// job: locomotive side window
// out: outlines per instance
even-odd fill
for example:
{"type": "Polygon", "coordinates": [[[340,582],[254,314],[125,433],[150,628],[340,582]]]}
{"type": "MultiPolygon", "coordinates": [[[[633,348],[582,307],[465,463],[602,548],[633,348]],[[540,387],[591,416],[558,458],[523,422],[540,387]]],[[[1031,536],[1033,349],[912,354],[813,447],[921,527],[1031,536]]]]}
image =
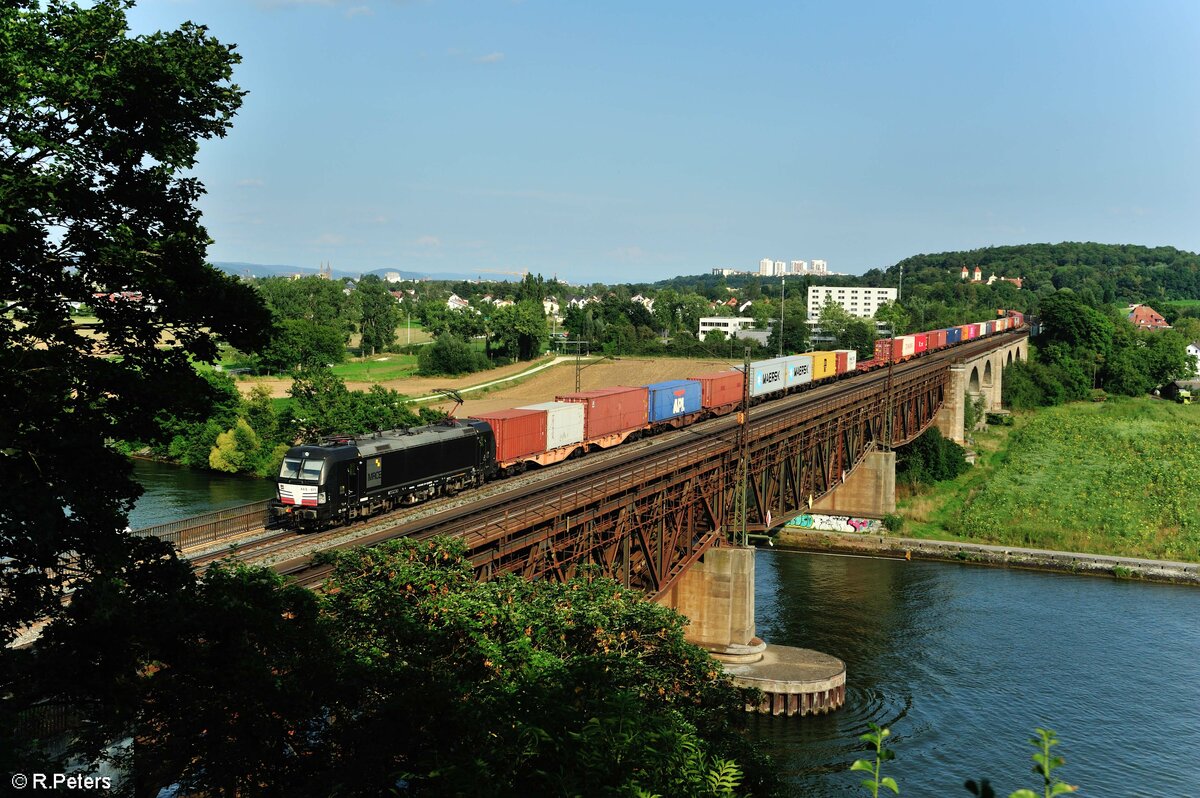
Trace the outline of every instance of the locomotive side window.
{"type": "Polygon", "coordinates": [[[301,461],[299,458],[285,458],[282,465],[279,476],[282,478],[298,479],[300,477],[301,461]]]}

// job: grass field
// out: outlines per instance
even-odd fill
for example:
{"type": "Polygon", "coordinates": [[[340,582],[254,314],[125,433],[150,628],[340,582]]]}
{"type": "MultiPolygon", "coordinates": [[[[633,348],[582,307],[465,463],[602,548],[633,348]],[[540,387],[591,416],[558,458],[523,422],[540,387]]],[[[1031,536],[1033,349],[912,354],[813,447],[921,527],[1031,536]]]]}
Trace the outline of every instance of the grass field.
{"type": "Polygon", "coordinates": [[[994,429],[976,439],[980,458],[975,468],[961,477],[900,501],[900,511],[917,537],[953,538],[1018,546],[1192,561],[1200,560],[1200,405],[1184,406],[1147,398],[1050,408],[1019,417],[1014,427],[994,429]]]}
{"type": "Polygon", "coordinates": [[[355,360],[335,365],[332,369],[333,373],[348,382],[383,382],[412,376],[418,368],[416,356],[390,353],[360,360],[355,360]]]}

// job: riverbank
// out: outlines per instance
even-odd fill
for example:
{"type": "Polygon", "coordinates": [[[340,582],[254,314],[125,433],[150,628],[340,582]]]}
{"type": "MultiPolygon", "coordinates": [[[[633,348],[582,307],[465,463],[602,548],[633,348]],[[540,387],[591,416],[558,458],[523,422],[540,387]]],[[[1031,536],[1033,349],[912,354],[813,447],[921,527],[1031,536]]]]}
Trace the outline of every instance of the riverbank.
{"type": "Polygon", "coordinates": [[[787,548],[813,552],[868,555],[899,559],[910,559],[1053,571],[1127,579],[1200,586],[1200,563],[1194,563],[972,543],[891,536],[878,534],[856,534],[784,527],[774,537],[775,544],[787,548]]]}
{"type": "Polygon", "coordinates": [[[962,476],[900,496],[897,511],[905,520],[903,533],[920,539],[966,540],[999,546],[1111,555],[1150,560],[1200,562],[1200,448],[1200,406],[1184,406],[1150,398],[1113,398],[1103,403],[1077,403],[1015,415],[1013,427],[997,426],[973,435],[977,464],[962,476]]]}

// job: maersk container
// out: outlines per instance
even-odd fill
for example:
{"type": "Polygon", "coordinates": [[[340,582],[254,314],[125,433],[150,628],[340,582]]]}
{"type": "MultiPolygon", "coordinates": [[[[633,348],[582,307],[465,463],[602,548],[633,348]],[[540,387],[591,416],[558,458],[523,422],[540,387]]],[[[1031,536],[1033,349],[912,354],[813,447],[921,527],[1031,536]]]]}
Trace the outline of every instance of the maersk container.
{"type": "Polygon", "coordinates": [[[782,358],[771,359],[771,360],[752,362],[750,366],[750,395],[756,397],[784,390],[786,386],[786,359],[782,358]]]}
{"type": "Polygon", "coordinates": [[[702,407],[702,389],[699,383],[684,379],[651,384],[646,386],[649,392],[649,422],[654,423],[663,421],[683,415],[698,412],[702,407]]]}
{"type": "Polygon", "coordinates": [[[519,460],[530,455],[543,453],[546,449],[546,410],[508,409],[476,414],[470,417],[487,422],[491,427],[495,436],[496,458],[499,463],[504,463],[519,460]]]}
{"type": "Polygon", "coordinates": [[[945,330],[935,330],[927,333],[927,350],[935,350],[943,348],[946,346],[947,335],[945,330]]]}
{"type": "Polygon", "coordinates": [[[835,376],[837,372],[836,365],[836,356],[834,352],[830,351],[817,351],[808,353],[813,359],[813,380],[821,380],[835,376]]]}
{"type": "Polygon", "coordinates": [[[585,407],[585,439],[591,440],[618,433],[644,428],[648,422],[648,391],[645,386],[635,387],[621,386],[574,393],[556,397],[558,401],[579,403],[585,407]]]}
{"type": "Polygon", "coordinates": [[[783,358],[785,365],[785,386],[789,388],[796,387],[811,382],[813,378],[813,357],[809,354],[787,356],[783,358]]]}
{"type": "Polygon", "coordinates": [[[545,413],[545,450],[549,451],[564,446],[580,444],[584,437],[584,422],[585,410],[581,404],[564,402],[545,402],[522,407],[516,409],[523,410],[541,411],[545,413]]]}
{"type": "Polygon", "coordinates": [[[834,350],[839,355],[838,364],[838,373],[840,374],[856,370],[858,362],[856,350],[849,349],[847,350],[834,350]]]}
{"type": "Polygon", "coordinates": [[[921,354],[928,350],[928,338],[926,333],[918,333],[911,336],[914,342],[914,354],[921,354]]]}
{"type": "Polygon", "coordinates": [[[945,330],[946,338],[946,345],[956,344],[961,342],[963,340],[962,336],[963,332],[961,327],[953,327],[945,330]]]}
{"type": "Polygon", "coordinates": [[[698,383],[701,387],[702,407],[708,409],[720,407],[741,402],[743,396],[744,376],[740,370],[730,370],[697,376],[689,379],[698,383]]]}

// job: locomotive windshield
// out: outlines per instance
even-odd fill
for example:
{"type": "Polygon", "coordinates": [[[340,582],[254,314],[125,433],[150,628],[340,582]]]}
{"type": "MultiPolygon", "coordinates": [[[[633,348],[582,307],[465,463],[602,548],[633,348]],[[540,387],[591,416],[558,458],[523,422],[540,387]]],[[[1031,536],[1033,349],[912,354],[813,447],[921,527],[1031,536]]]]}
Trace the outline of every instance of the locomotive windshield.
{"type": "Polygon", "coordinates": [[[324,460],[317,458],[284,458],[279,475],[280,478],[295,479],[312,482],[319,482],[324,460]]]}

